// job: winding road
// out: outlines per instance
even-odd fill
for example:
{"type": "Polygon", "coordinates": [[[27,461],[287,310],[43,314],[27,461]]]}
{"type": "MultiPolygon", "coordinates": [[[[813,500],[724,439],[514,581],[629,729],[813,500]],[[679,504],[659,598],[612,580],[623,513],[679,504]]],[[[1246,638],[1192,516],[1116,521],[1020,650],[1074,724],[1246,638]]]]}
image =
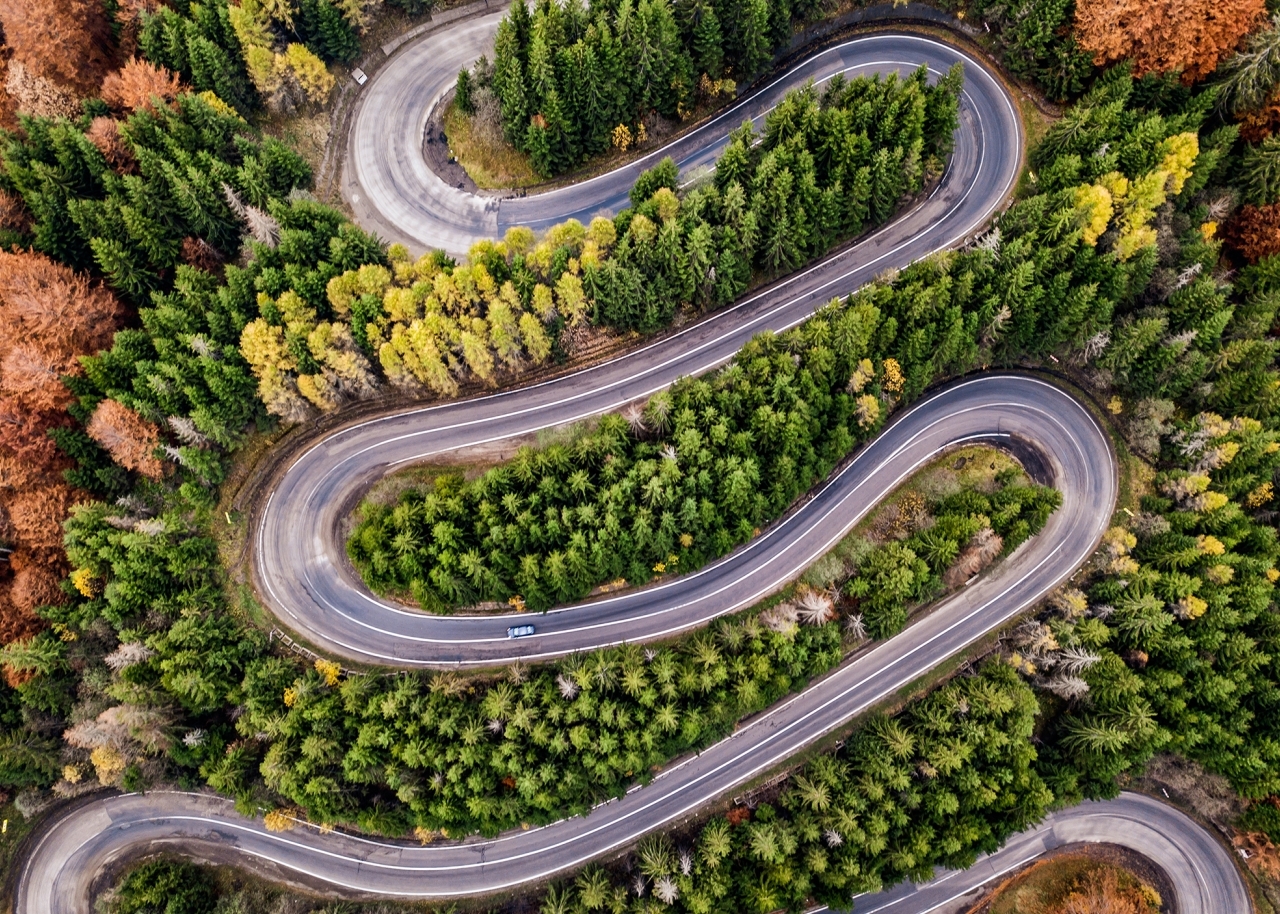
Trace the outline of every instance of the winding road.
{"type": "MultiPolygon", "coordinates": [[[[145,846],[149,853],[178,853],[249,869],[267,878],[307,889],[354,898],[433,899],[485,891],[554,874],[559,863],[530,845],[553,846],[561,824],[495,841],[446,848],[378,842],[303,827],[284,833],[266,832],[259,821],[240,816],[226,799],[193,793],[124,794],[94,801],[51,823],[23,872],[15,905],[16,914],[58,914],[89,911],[96,878],[118,858],[122,848],[145,846]]],[[[972,894],[1048,851],[1070,844],[1103,842],[1126,847],[1160,863],[1175,888],[1178,914],[1245,914],[1251,901],[1227,850],[1183,813],[1148,797],[1127,792],[1115,800],[1084,803],[1050,815],[1036,827],[1011,838],[1005,846],[963,871],[939,871],[932,882],[918,886],[908,884],[853,899],[855,914],[926,914],[972,894]]],[[[604,846],[579,853],[582,862],[605,852],[604,846]]]]}
{"type": "MultiPolygon", "coordinates": [[[[749,605],[817,558],[914,469],[950,447],[981,440],[1002,443],[1028,456],[1042,478],[1063,492],[1063,505],[1045,528],[993,571],[946,600],[900,635],[862,653],[804,691],[757,716],[730,737],[661,771],[652,782],[579,817],[493,839],[423,847],[300,828],[281,835],[235,813],[230,801],[208,795],[161,792],[106,797],[72,808],[50,823],[26,856],[14,906],[18,914],[86,912],[105,871],[122,858],[163,849],[257,869],[268,877],[356,896],[431,898],[489,893],[560,874],[685,817],[771,769],[921,676],[1041,598],[1088,558],[1108,524],[1117,497],[1117,473],[1107,437],[1087,409],[1051,383],[1019,374],[989,374],[956,383],[918,402],[781,523],[717,563],[674,581],[540,615],[515,617],[537,625],[537,635],[513,643],[504,635],[512,617],[432,617],[376,599],[346,567],[339,529],[343,517],[372,482],[393,469],[452,449],[510,438],[600,414],[726,362],[754,333],[794,326],[831,297],[846,294],[881,272],[957,244],[977,231],[1009,196],[1021,160],[1022,128],[1006,90],[984,67],[946,44],[910,34],[862,37],[822,52],[675,145],[684,167],[709,161],[742,116],[760,116],[785,89],[809,78],[966,61],[966,83],[955,155],[933,195],[866,240],[689,328],[606,363],[523,389],[391,415],[338,430],[305,452],[277,478],[254,526],[254,577],[272,612],[325,651],[358,661],[398,666],[482,665],[550,657],[606,644],[657,638],[749,605]]],[[[425,105],[461,65],[485,49],[495,16],[466,21],[408,47],[372,80],[355,121],[352,162],[377,218],[396,230],[385,234],[456,251],[514,221],[537,225],[618,206],[639,165],[554,193],[495,203],[433,186],[418,149],[425,105]]],[[[1128,846],[1163,865],[1176,887],[1180,914],[1232,914],[1248,910],[1248,897],[1228,852],[1183,815],[1146,797],[1128,794],[1108,803],[1086,804],[1058,813],[964,873],[942,873],[930,884],[857,899],[855,910],[923,914],[1063,842],[1103,840],[1128,846]]]]}
{"type": "MultiPolygon", "coordinates": [[[[862,241],[693,325],[623,356],[545,383],[487,396],[399,413],[336,431],[299,457],[275,483],[254,528],[253,571],[258,592],[274,614],[322,650],[359,662],[412,666],[497,664],[516,658],[541,659],[607,644],[669,635],[747,605],[795,575],[890,488],[903,466],[955,439],[995,430],[1013,419],[1024,390],[1035,400],[1055,396],[1036,384],[1008,379],[929,400],[911,415],[928,426],[901,454],[885,439],[792,521],[698,576],[536,618],[537,636],[516,645],[505,638],[513,617],[426,616],[369,594],[346,561],[342,520],[372,483],[391,470],[447,451],[507,439],[608,412],[728,361],[755,333],[793,327],[834,296],[847,294],[886,270],[900,267],[973,236],[1008,197],[1020,168],[1022,127],[1006,89],[985,67],[953,47],[923,36],[891,33],[856,38],[820,52],[675,144],[684,167],[711,162],[731,129],[749,115],[760,119],[790,87],[839,74],[911,70],[925,62],[938,73],[961,61],[967,67],[955,150],[942,181],[927,199],[862,241]],[[990,407],[980,414],[958,413],[939,427],[933,421],[980,401],[990,407]],[[1009,402],[1008,418],[995,405],[1009,402]]],[[[431,99],[447,88],[462,61],[480,54],[497,21],[487,15],[449,28],[401,52],[373,78],[354,120],[353,165],[376,210],[424,243],[448,246],[450,238],[491,236],[495,229],[479,199],[444,185],[425,165],[419,144],[426,114],[411,99],[431,99]]],[[[642,162],[567,189],[503,202],[524,223],[544,224],[619,206],[642,162]]]]}

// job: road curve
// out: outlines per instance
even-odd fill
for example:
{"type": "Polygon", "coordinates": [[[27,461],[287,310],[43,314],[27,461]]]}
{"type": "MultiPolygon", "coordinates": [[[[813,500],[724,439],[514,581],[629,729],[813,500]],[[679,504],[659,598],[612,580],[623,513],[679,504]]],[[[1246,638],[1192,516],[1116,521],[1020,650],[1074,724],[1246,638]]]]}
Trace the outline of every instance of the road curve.
{"type": "MultiPolygon", "coordinates": [[[[753,334],[795,326],[833,296],[848,294],[880,273],[957,244],[980,229],[1011,192],[1021,162],[1022,126],[1006,89],[986,68],[949,45],[923,36],[886,33],[854,39],[818,53],[738,106],[677,142],[675,151],[686,165],[713,161],[728,129],[745,115],[760,116],[788,87],[842,72],[911,69],[924,62],[938,72],[961,60],[967,68],[955,149],[942,181],[927,199],[861,242],[693,325],[623,356],[551,381],[494,395],[413,410],[339,430],[302,455],[273,486],[254,527],[253,576],[260,596],[275,615],[324,650],[356,661],[410,666],[501,663],[519,656],[544,658],[608,644],[668,635],[746,605],[817,556],[827,536],[871,503],[869,482],[818,531],[812,504],[800,518],[696,578],[535,618],[539,636],[513,646],[505,637],[511,617],[428,617],[372,596],[347,565],[340,529],[343,516],[375,480],[393,468],[458,448],[518,436],[612,410],[729,360],[753,334]],[[768,588],[747,580],[745,558],[770,559],[768,588]]],[[[423,191],[434,175],[396,176],[404,162],[426,164],[401,134],[421,137],[421,126],[369,128],[367,117],[408,118],[422,106],[423,81],[457,71],[454,50],[464,58],[478,53],[473,32],[493,17],[481,17],[441,32],[397,55],[367,88],[353,134],[355,169],[392,168],[391,174],[365,183],[386,198],[383,215],[430,243],[445,243],[436,229],[491,235],[495,229],[473,209],[484,201],[456,190],[423,191]]],[[[564,190],[504,202],[509,218],[531,225],[587,215],[620,202],[641,163],[564,190]]],[[[1012,402],[1029,382],[1005,380],[983,390],[1012,402]]],[[[912,415],[939,415],[958,395],[948,394],[912,415]]],[[[960,424],[930,433],[933,447],[960,424]]],[[[1003,416],[989,411],[990,430],[998,430],[1003,416]]],[[[828,506],[838,493],[833,488],[818,501],[828,506]]],[[[883,467],[875,479],[886,482],[893,467],[883,467]]],[[[964,435],[983,430],[971,422],[964,435]]],[[[861,461],[858,474],[874,460],[861,461]]]]}
{"type": "MultiPolygon", "coordinates": [[[[466,873],[473,892],[488,892],[508,883],[512,870],[547,877],[561,870],[545,857],[521,858],[508,839],[451,847],[410,845],[366,840],[337,833],[321,834],[309,827],[285,833],[266,832],[260,821],[239,816],[229,800],[202,794],[154,793],[114,796],[82,806],[54,821],[24,865],[15,902],[14,914],[88,914],[105,871],[125,858],[166,852],[249,869],[269,879],[307,889],[357,898],[434,899],[457,894],[458,874],[466,873]]],[[[1074,843],[1108,843],[1133,850],[1160,865],[1174,887],[1179,914],[1243,914],[1251,909],[1251,900],[1229,851],[1182,812],[1141,794],[1125,793],[1115,800],[1084,803],[1049,815],[1038,826],[1011,837],[1004,847],[962,871],[939,871],[931,882],[921,885],[902,884],[885,892],[854,898],[855,914],[925,914],[970,895],[1050,850],[1074,843]]],[[[544,836],[557,827],[518,834],[515,839],[544,836]]],[[[583,859],[606,851],[593,845],[583,859]]]]}
{"type": "MultiPolygon", "coordinates": [[[[518,658],[537,660],[611,644],[655,639],[704,624],[714,618],[749,606],[796,577],[917,468],[953,446],[979,439],[1008,440],[1015,435],[1042,453],[1050,482],[1063,493],[1063,505],[1039,536],[1023,547],[1000,574],[973,586],[902,638],[913,640],[982,606],[958,643],[967,643],[1035,602],[1086,559],[1107,526],[1116,491],[1116,476],[1106,435],[1088,411],[1060,388],[1030,376],[988,373],[947,387],[907,409],[792,514],[746,545],[701,570],[656,585],[539,614],[484,616],[436,616],[402,608],[369,595],[342,558],[341,518],[359,492],[390,465],[411,462],[454,447],[516,433],[557,413],[553,402],[530,406],[502,397],[404,415],[365,424],[323,440],[287,470],[262,513],[254,555],[260,591],[274,611],[324,650],[363,662],[403,666],[500,664],[518,658]],[[537,634],[514,642],[506,638],[507,627],[517,621],[536,625],[537,634]]],[[[532,398],[548,388],[534,388],[522,392],[532,398]]]]}
{"type": "MultiPolygon", "coordinates": [[[[986,118],[979,130],[1004,129],[1015,159],[1019,140],[1012,107],[1002,86],[978,61],[949,44],[916,34],[882,33],[855,38],[817,52],[670,144],[618,169],[582,182],[528,196],[477,194],[447,183],[428,166],[423,155],[424,134],[431,110],[454,84],[458,70],[492,49],[493,37],[505,10],[458,22],[402,49],[363,88],[349,136],[344,193],[365,228],[415,249],[438,248],[463,255],[475,241],[499,236],[514,224],[541,229],[573,217],[585,222],[595,215],[611,215],[628,205],[628,192],[638,175],[667,154],[685,171],[714,162],[726,144],[729,132],[749,118],[761,126],[765,114],[789,91],[812,79],[820,83],[840,72],[851,76],[911,70],[925,63],[937,74],[962,61],[970,73],[962,105],[972,118],[986,118]]],[[[993,202],[991,186],[976,187],[978,210],[993,202]]],[[[954,187],[970,187],[971,173],[954,175],[954,187]]],[[[962,144],[974,140],[972,124],[963,127],[962,144]]],[[[1005,142],[997,133],[983,136],[998,146],[1005,142]]]]}

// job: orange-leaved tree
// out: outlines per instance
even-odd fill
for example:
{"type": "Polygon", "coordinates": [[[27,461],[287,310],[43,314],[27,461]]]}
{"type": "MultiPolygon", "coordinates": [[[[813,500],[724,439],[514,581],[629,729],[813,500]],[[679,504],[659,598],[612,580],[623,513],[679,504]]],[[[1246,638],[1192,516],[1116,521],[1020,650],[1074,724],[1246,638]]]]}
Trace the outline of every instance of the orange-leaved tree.
{"type": "Polygon", "coordinates": [[[1215,70],[1220,60],[1232,53],[1246,36],[1264,23],[1266,14],[1265,0],[1084,0],[1077,0],[1075,17],[1075,36],[1081,47],[1094,54],[1094,64],[1102,66],[1126,59],[1133,59],[1135,75],[1180,71],[1186,83],[1202,80],[1215,70]]]}
{"type": "Polygon", "coordinates": [[[11,62],[17,62],[33,77],[45,79],[82,97],[95,94],[104,77],[115,64],[115,50],[112,29],[100,0],[0,0],[0,24],[3,28],[4,39],[11,52],[11,62]]]}
{"type": "Polygon", "coordinates": [[[115,109],[123,109],[131,113],[141,108],[153,110],[156,98],[164,102],[172,101],[183,89],[179,77],[163,66],[157,66],[134,57],[121,68],[108,74],[102,83],[101,98],[115,109]]]}
{"type": "Polygon", "coordinates": [[[105,399],[99,404],[86,426],[87,434],[109,453],[117,464],[151,478],[160,478],[164,471],[164,465],[153,453],[161,443],[158,427],[131,409],[112,399],[105,399]]]}

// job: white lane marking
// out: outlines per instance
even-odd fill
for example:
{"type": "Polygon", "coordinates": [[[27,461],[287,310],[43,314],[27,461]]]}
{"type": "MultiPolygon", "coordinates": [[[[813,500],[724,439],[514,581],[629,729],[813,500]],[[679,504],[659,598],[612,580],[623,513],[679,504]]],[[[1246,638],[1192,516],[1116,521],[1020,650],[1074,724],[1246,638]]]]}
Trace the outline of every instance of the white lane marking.
{"type": "MultiPolygon", "coordinates": [[[[1043,855],[1048,851],[1043,850],[1008,865],[979,881],[923,909],[907,906],[915,914],[927,914],[1014,870],[1043,855]]],[[[916,896],[909,896],[891,901],[865,911],[857,911],[856,914],[872,914],[889,909],[910,900],[916,896]]],[[[917,887],[921,890],[948,880],[962,871],[949,870],[941,877],[917,887]]],[[[829,910],[822,908],[817,911],[829,910]]],[[[979,860],[975,864],[983,862],[979,860]]]]}

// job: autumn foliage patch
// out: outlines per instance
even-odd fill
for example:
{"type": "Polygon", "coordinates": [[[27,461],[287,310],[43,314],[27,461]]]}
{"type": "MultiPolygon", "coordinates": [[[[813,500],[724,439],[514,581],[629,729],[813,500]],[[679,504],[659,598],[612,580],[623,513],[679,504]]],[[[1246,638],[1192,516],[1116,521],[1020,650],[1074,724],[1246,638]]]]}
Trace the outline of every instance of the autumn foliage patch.
{"type": "Polygon", "coordinates": [[[61,601],[60,581],[68,570],[62,552],[62,521],[81,496],[63,480],[62,471],[71,465],[49,435],[49,430],[71,424],[66,409],[72,399],[61,378],[81,373],[79,357],[108,346],[123,317],[122,305],[109,292],[43,255],[28,253],[0,253],[0,545],[11,551],[0,565],[0,642],[7,642],[38,629],[35,607],[61,601]]]}
{"type": "Polygon", "coordinates": [[[1101,66],[1127,59],[1133,59],[1135,75],[1180,71],[1186,83],[1202,80],[1214,71],[1220,61],[1235,50],[1245,36],[1260,25],[1266,15],[1265,0],[1234,0],[1224,3],[1219,0],[1078,0],[1075,17],[1076,39],[1085,50],[1094,53],[1094,64],[1101,66]]]}
{"type": "Polygon", "coordinates": [[[1249,263],[1256,263],[1263,259],[1280,253],[1280,202],[1260,207],[1250,205],[1242,206],[1233,217],[1225,233],[1227,242],[1249,263]]]}

